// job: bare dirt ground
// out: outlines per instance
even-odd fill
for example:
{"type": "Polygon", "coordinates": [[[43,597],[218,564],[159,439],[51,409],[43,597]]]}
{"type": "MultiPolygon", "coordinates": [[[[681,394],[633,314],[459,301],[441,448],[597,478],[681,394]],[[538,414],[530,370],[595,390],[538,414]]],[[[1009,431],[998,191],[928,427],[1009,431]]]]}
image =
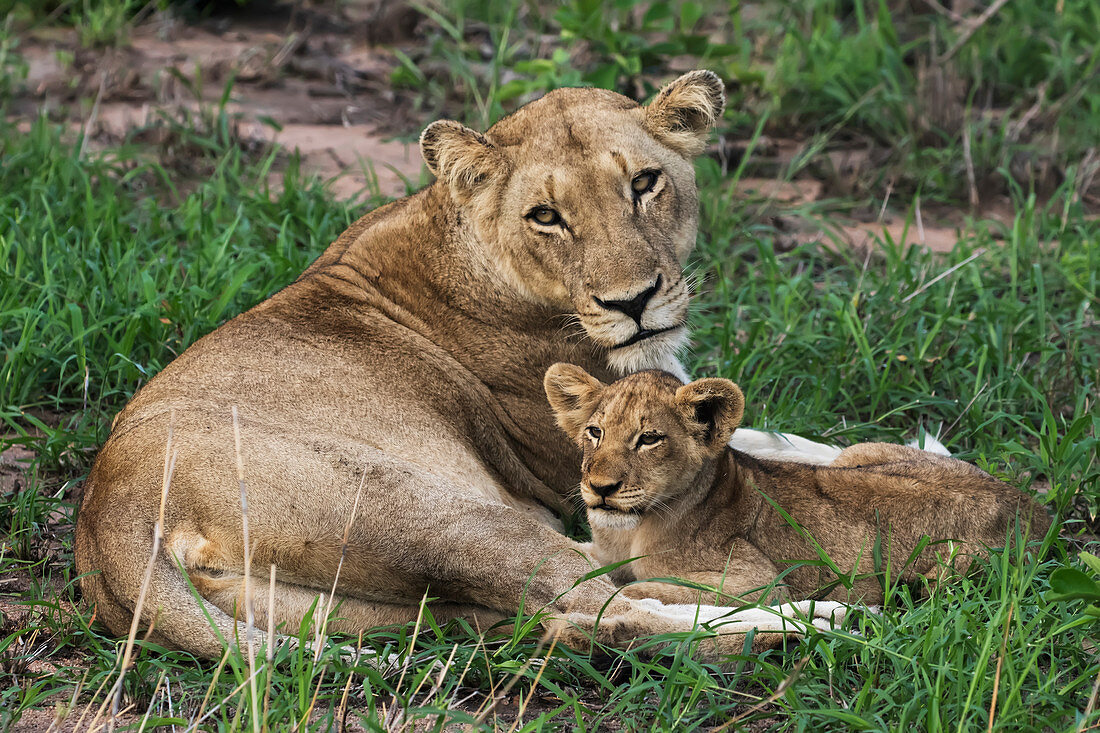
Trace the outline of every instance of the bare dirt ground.
{"type": "Polygon", "coordinates": [[[332,181],[332,191],[337,198],[349,198],[362,190],[374,176],[381,194],[396,196],[406,193],[405,179],[419,183],[422,168],[416,147],[394,139],[395,134],[415,132],[420,124],[412,112],[412,99],[391,90],[390,75],[397,62],[393,53],[377,46],[377,38],[392,42],[412,39],[408,15],[376,4],[347,4],[336,17],[264,3],[264,8],[188,24],[165,13],[139,24],[119,48],[91,49],[80,47],[76,30],[50,29],[32,32],[18,48],[28,65],[26,93],[15,110],[26,121],[42,111],[88,133],[89,146],[110,147],[159,125],[158,111],[176,116],[218,106],[229,83],[232,88],[225,109],[238,120],[237,134],[249,142],[276,143],[287,150],[299,150],[305,170],[332,181]]]}
{"type": "MultiPolygon", "coordinates": [[[[82,48],[76,30],[50,29],[31,32],[18,49],[29,65],[25,92],[15,109],[23,124],[41,112],[85,132],[90,149],[108,148],[125,141],[156,141],[166,115],[175,119],[217,106],[231,82],[225,109],[236,119],[236,134],[251,145],[275,144],[300,154],[304,171],[327,180],[336,199],[352,199],[369,186],[382,195],[399,196],[427,180],[414,140],[426,120],[415,91],[395,89],[390,78],[400,62],[393,49],[410,49],[423,42],[423,24],[430,21],[404,2],[366,2],[308,9],[268,3],[212,18],[187,22],[169,14],[155,14],[137,25],[117,48],[82,48]]],[[[810,240],[864,249],[883,239],[949,252],[969,221],[961,212],[916,208],[917,217],[908,221],[888,209],[835,219],[827,230],[816,221],[797,216],[777,218],[777,244],[784,249],[810,240]]],[[[865,151],[855,148],[830,152],[816,171],[800,174],[798,179],[751,177],[736,183],[745,201],[791,208],[845,194],[848,183],[874,165],[865,151]]],[[[801,152],[804,141],[764,139],[752,152],[764,170],[780,171],[801,152]]],[[[721,160],[744,149],[745,141],[722,140],[710,152],[721,160]]],[[[980,212],[983,217],[1010,221],[1008,203],[993,201],[980,212]]],[[[908,212],[914,202],[894,200],[890,208],[908,212]]],[[[278,189],[279,172],[272,173],[273,188],[278,189]]]]}

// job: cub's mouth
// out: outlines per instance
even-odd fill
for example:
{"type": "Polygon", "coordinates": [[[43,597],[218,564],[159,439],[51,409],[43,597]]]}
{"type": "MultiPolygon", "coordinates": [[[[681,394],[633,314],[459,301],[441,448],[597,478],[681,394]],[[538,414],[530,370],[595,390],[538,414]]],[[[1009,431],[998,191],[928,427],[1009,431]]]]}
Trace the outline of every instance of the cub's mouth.
{"type": "Polygon", "coordinates": [[[628,339],[611,347],[610,350],[615,350],[631,346],[652,337],[684,327],[681,323],[658,329],[641,329],[628,339]]]}

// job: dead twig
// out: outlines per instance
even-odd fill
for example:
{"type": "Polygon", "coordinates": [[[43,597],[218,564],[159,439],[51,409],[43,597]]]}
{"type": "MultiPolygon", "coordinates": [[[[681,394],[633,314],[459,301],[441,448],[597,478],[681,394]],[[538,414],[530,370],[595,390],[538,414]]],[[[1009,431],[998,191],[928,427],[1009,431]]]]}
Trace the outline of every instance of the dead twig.
{"type": "Polygon", "coordinates": [[[937,60],[937,64],[942,64],[950,59],[965,45],[978,29],[979,29],[995,15],[1010,0],[995,0],[975,21],[965,21],[966,27],[962,33],[952,46],[941,56],[937,60]]]}
{"type": "Polygon", "coordinates": [[[106,81],[106,71],[100,72],[100,80],[98,90],[90,113],[84,127],[77,158],[83,160],[86,149],[87,142],[98,116],[101,101],[104,93],[106,81]]]}
{"type": "Polygon", "coordinates": [[[975,169],[972,156],[971,147],[971,137],[969,119],[968,113],[962,125],[962,139],[963,151],[969,194],[969,203],[972,210],[977,210],[980,203],[976,182],[975,169]]]}
{"type": "Polygon", "coordinates": [[[987,250],[983,248],[977,251],[965,260],[950,268],[918,288],[900,301],[902,303],[906,303],[914,297],[944,278],[983,255],[987,250]]]}
{"type": "Polygon", "coordinates": [[[937,12],[947,17],[956,23],[966,23],[966,18],[961,14],[940,4],[937,0],[924,0],[925,4],[927,5],[937,12]]]}
{"type": "Polygon", "coordinates": [[[1086,727],[1088,720],[1096,708],[1097,701],[1100,694],[1100,670],[1098,670],[1097,676],[1094,682],[1090,697],[1080,724],[1077,729],[1077,733],[1081,733],[1094,727],[1090,726],[1086,727]]]}

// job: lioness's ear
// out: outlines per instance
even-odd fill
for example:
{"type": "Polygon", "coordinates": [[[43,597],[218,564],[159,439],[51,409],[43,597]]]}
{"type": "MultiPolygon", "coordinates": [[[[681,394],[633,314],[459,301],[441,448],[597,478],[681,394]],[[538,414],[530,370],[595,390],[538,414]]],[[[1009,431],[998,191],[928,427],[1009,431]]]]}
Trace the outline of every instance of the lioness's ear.
{"type": "Polygon", "coordinates": [[[744,397],[738,386],[730,380],[710,378],[695,381],[681,387],[676,392],[675,399],[689,425],[694,428],[697,438],[707,447],[713,450],[721,449],[728,443],[734,431],[741,421],[744,407],[744,397]]]}
{"type": "Polygon", "coordinates": [[[598,404],[603,385],[579,366],[563,363],[556,363],[547,370],[544,379],[544,389],[559,426],[573,439],[577,439],[598,404]]]}
{"type": "Polygon", "coordinates": [[[704,149],[709,129],[721,116],[725,103],[724,87],[719,75],[707,70],[696,70],[683,75],[664,87],[646,109],[646,125],[652,134],[666,144],[687,157],[697,156],[704,149]]]}
{"type": "Polygon", "coordinates": [[[439,179],[447,182],[459,200],[466,198],[478,188],[500,173],[506,166],[506,160],[499,150],[483,135],[454,121],[440,120],[429,125],[423,132],[420,139],[421,154],[430,171],[439,179]]]}

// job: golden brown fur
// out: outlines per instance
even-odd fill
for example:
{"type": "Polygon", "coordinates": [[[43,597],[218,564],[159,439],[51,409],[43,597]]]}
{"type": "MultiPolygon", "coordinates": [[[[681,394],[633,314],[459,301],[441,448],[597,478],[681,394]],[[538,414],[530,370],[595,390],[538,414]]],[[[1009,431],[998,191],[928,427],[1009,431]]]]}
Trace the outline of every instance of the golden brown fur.
{"type": "MultiPolygon", "coordinates": [[[[256,594],[266,601],[269,567],[276,567],[275,621],[294,631],[313,598],[333,586],[346,524],[352,522],[337,592],[342,620],[330,627],[349,631],[412,620],[425,593],[435,599],[436,618],[476,617],[483,627],[524,607],[549,609],[570,641],[581,644],[602,609],[604,639],[617,644],[632,634],[692,629],[695,617],[622,598],[607,605],[617,587],[604,576],[573,588],[592,567],[579,545],[559,533],[556,515],[577,477],[573,445],[555,429],[540,388],[545,368],[565,358],[606,377],[616,369],[675,364],[674,351],[682,341],[689,296],[681,270],[696,237],[697,197],[691,160],[723,107],[722,84],[711,72],[693,72],[673,82],[647,107],[602,90],[560,89],[521,109],[482,135],[452,122],[433,123],[422,135],[422,153],[438,181],[419,193],[369,213],[350,227],[295,283],[201,339],[141,389],[119,416],[89,475],[77,526],[76,560],[85,596],[113,633],[127,631],[151,551],[170,425],[176,461],[166,507],[166,536],[141,619],[161,642],[215,659],[240,628],[244,549],[231,408],[238,406],[256,594]],[[614,304],[640,304],[632,316],[614,304]],[[203,600],[196,603],[185,580],[190,579],[203,600]],[[351,511],[361,484],[359,512],[351,511]]],[[[257,602],[257,624],[266,627],[266,603],[257,602]]]]}
{"type": "MultiPolygon", "coordinates": [[[[729,380],[703,379],[686,385],[668,373],[651,371],[634,374],[606,387],[575,365],[551,366],[545,378],[546,392],[562,429],[583,447],[581,490],[593,531],[592,554],[601,565],[641,557],[616,571],[621,582],[674,576],[722,591],[719,601],[755,600],[778,583],[791,597],[882,603],[883,587],[876,574],[875,547],[894,581],[912,582],[967,563],[971,557],[1012,538],[1019,517],[1021,531],[1041,538],[1051,522],[1042,508],[1019,491],[963,461],[903,446],[867,442],[849,447],[829,466],[759,460],[726,446],[743,413],[743,396],[729,380]],[[807,535],[817,542],[845,576],[858,578],[849,591],[828,567],[800,565],[820,559],[807,535]],[[801,528],[795,529],[771,503],[780,506],[801,528]],[[925,535],[934,543],[917,552],[925,535]]],[[[699,597],[699,590],[669,583],[645,582],[630,586],[628,594],[682,604],[699,597]]]]}

